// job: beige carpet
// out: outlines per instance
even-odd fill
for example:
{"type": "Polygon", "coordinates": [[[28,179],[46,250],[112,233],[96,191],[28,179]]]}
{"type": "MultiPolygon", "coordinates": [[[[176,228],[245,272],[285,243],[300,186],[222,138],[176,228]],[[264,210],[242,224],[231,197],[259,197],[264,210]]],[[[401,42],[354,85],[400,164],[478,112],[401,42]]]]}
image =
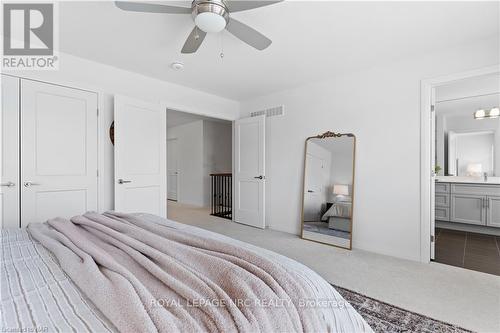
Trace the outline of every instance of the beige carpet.
{"type": "Polygon", "coordinates": [[[168,215],[170,219],[203,228],[272,250],[301,262],[313,269],[331,283],[363,294],[399,307],[478,332],[500,332],[500,277],[437,263],[426,264],[389,257],[358,250],[349,251],[300,239],[298,236],[271,230],[263,230],[246,226],[227,220],[210,216],[208,209],[191,207],[168,201],[168,215]]]}

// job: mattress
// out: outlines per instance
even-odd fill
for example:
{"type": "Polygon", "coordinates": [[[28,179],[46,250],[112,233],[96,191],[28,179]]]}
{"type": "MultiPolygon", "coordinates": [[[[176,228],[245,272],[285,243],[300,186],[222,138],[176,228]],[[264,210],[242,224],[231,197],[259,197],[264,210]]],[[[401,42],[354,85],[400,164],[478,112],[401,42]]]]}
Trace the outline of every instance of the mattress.
{"type": "Polygon", "coordinates": [[[66,275],[48,251],[32,239],[25,229],[1,229],[1,307],[1,327],[3,332],[111,332],[115,331],[111,324],[104,318],[80,292],[74,284],[66,275]]]}
{"type": "MultiPolygon", "coordinates": [[[[112,332],[117,330],[77,287],[61,268],[52,254],[37,242],[23,229],[3,229],[2,233],[1,290],[1,327],[13,331],[72,332],[112,332]]],[[[257,252],[262,255],[277,260],[290,270],[301,276],[309,284],[315,287],[315,300],[333,300],[340,306],[319,308],[325,321],[337,332],[370,332],[371,329],[353,307],[345,301],[339,293],[318,275],[305,266],[291,259],[261,248],[212,232],[145,214],[136,215],[152,223],[163,224],[176,229],[188,231],[192,234],[224,241],[257,252]]]]}

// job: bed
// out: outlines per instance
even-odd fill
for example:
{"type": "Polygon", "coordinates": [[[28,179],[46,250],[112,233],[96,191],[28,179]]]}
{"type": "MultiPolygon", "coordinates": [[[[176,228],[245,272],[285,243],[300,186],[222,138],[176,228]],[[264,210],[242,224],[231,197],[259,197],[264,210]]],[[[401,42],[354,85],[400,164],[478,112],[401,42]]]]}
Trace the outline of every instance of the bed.
{"type": "Polygon", "coordinates": [[[74,332],[291,332],[372,332],[365,321],[337,291],[316,273],[296,261],[267,250],[201,229],[146,214],[123,214],[110,212],[105,214],[89,213],[66,220],[57,218],[44,223],[29,225],[27,229],[2,229],[1,296],[1,327],[9,331],[74,332]]]}
{"type": "Polygon", "coordinates": [[[328,222],[328,228],[347,232],[351,231],[352,201],[337,201],[332,204],[326,212],[322,215],[321,220],[328,222]]]}

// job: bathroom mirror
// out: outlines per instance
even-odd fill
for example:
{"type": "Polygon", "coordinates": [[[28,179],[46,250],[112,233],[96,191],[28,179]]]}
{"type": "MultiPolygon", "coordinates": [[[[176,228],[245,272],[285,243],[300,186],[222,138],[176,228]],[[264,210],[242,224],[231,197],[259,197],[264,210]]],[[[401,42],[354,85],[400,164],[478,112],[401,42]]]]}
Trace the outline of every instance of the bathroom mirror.
{"type": "Polygon", "coordinates": [[[354,195],[354,182],[356,137],[352,134],[339,134],[329,132],[306,139],[304,164],[303,187],[302,223],[302,231],[301,238],[348,249],[352,248],[353,203],[354,195]]]}

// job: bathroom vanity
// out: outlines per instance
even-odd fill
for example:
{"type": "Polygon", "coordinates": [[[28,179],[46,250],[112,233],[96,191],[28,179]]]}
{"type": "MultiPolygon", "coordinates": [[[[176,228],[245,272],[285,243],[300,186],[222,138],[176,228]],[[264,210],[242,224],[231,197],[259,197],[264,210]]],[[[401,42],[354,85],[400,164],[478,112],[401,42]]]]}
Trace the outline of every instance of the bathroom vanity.
{"type": "Polygon", "coordinates": [[[488,180],[476,179],[471,179],[464,177],[437,177],[435,185],[435,219],[439,221],[500,228],[500,177],[495,177],[488,180]]]}

